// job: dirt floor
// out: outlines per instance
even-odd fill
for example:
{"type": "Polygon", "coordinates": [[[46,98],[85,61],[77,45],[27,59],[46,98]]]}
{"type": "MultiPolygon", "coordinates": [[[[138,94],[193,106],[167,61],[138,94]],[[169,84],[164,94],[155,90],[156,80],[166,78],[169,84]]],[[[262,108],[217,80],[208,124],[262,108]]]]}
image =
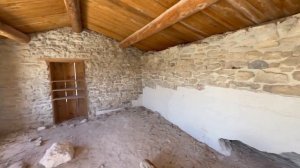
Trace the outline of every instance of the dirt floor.
{"type": "Polygon", "coordinates": [[[296,168],[297,166],[288,160],[278,156],[268,155],[255,150],[239,143],[232,143],[233,152],[230,157],[224,157],[205,145],[197,141],[177,127],[173,125],[158,114],[143,108],[133,108],[100,116],[97,120],[89,121],[85,123],[80,123],[80,120],[75,120],[53,127],[41,131],[31,130],[27,132],[11,134],[0,139],[0,168],[4,168],[18,161],[22,161],[34,168],[43,167],[37,163],[49,147],[55,142],[62,142],[66,141],[70,142],[76,147],[75,158],[71,161],[58,167],[61,168],[138,168],[140,162],[144,159],[148,159],[154,163],[158,168],[285,168],[296,168]],[[43,141],[42,146],[36,146],[36,142],[30,142],[30,139],[42,137],[43,141]]]}

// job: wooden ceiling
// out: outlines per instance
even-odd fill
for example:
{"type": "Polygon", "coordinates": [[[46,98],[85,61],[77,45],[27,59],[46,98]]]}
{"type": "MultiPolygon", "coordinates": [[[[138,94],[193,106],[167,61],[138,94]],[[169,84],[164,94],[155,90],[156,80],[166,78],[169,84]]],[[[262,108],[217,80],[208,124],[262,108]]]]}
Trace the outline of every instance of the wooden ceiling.
{"type": "MultiPolygon", "coordinates": [[[[219,0],[219,1],[205,9],[189,17],[184,19],[168,28],[153,35],[133,45],[145,51],[154,50],[161,50],[176,45],[200,40],[209,36],[259,24],[294,14],[300,12],[300,0],[219,0]]],[[[125,39],[132,34],[146,25],[165,11],[180,1],[178,0],[81,0],[81,16],[84,27],[120,41],[125,39]]],[[[0,20],[8,24],[25,33],[40,32],[62,27],[70,26],[70,21],[66,11],[64,0],[0,0],[0,20]]]]}

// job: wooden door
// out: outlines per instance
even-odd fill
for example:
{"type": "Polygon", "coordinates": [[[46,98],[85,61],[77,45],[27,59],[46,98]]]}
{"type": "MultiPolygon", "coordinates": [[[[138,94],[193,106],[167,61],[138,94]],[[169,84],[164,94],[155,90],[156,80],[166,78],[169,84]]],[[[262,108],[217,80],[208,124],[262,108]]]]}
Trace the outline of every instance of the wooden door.
{"type": "Polygon", "coordinates": [[[50,68],[52,100],[53,104],[54,119],[55,123],[59,123],[70,119],[82,116],[87,116],[87,102],[86,97],[85,74],[85,67],[83,61],[68,62],[50,62],[49,64],[50,68]]]}

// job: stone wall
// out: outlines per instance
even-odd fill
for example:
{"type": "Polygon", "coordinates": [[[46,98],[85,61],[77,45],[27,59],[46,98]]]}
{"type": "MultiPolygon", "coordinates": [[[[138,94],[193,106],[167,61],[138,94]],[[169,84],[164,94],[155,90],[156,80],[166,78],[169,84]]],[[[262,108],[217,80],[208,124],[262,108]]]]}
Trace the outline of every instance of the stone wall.
{"type": "Polygon", "coordinates": [[[86,69],[86,80],[88,92],[88,97],[89,115],[92,116],[104,110],[130,106],[131,100],[135,100],[141,92],[141,82],[140,51],[135,49],[120,49],[117,42],[96,33],[89,31],[85,31],[79,34],[73,33],[67,28],[32,35],[32,41],[28,44],[20,44],[7,40],[0,40],[0,134],[6,133],[15,130],[47,124],[52,124],[53,119],[48,68],[44,58],[84,58],[86,69]]]}
{"type": "Polygon", "coordinates": [[[177,46],[160,52],[148,53],[142,57],[143,71],[143,85],[153,88],[157,85],[167,88],[175,89],[179,86],[196,88],[200,90],[203,89],[203,85],[209,85],[228,88],[246,89],[251,91],[268,92],[278,94],[300,96],[300,14],[298,14],[279,21],[251,28],[240,30],[236,32],[213,36],[199,42],[182,46],[177,46]]]}

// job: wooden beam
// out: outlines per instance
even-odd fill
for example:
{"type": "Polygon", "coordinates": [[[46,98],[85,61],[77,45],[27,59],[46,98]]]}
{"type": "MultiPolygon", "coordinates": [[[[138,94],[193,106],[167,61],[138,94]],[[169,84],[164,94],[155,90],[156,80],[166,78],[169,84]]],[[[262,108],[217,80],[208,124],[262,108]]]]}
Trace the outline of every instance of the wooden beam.
{"type": "Polygon", "coordinates": [[[67,11],[70,19],[72,28],[74,32],[78,33],[82,32],[82,26],[80,10],[80,4],[79,0],[64,0],[67,11]]]}
{"type": "Polygon", "coordinates": [[[31,39],[29,35],[27,35],[11,26],[8,25],[0,21],[0,35],[8,38],[21,43],[28,43],[30,40],[31,39]]]}
{"type": "Polygon", "coordinates": [[[127,47],[140,41],[154,34],[159,32],[180,21],[185,18],[190,16],[195,13],[200,11],[209,6],[217,2],[219,0],[181,0],[173,6],[167,10],[151,22],[146,25],[142,28],[131,35],[121,42],[120,45],[122,47],[127,47]]]}

